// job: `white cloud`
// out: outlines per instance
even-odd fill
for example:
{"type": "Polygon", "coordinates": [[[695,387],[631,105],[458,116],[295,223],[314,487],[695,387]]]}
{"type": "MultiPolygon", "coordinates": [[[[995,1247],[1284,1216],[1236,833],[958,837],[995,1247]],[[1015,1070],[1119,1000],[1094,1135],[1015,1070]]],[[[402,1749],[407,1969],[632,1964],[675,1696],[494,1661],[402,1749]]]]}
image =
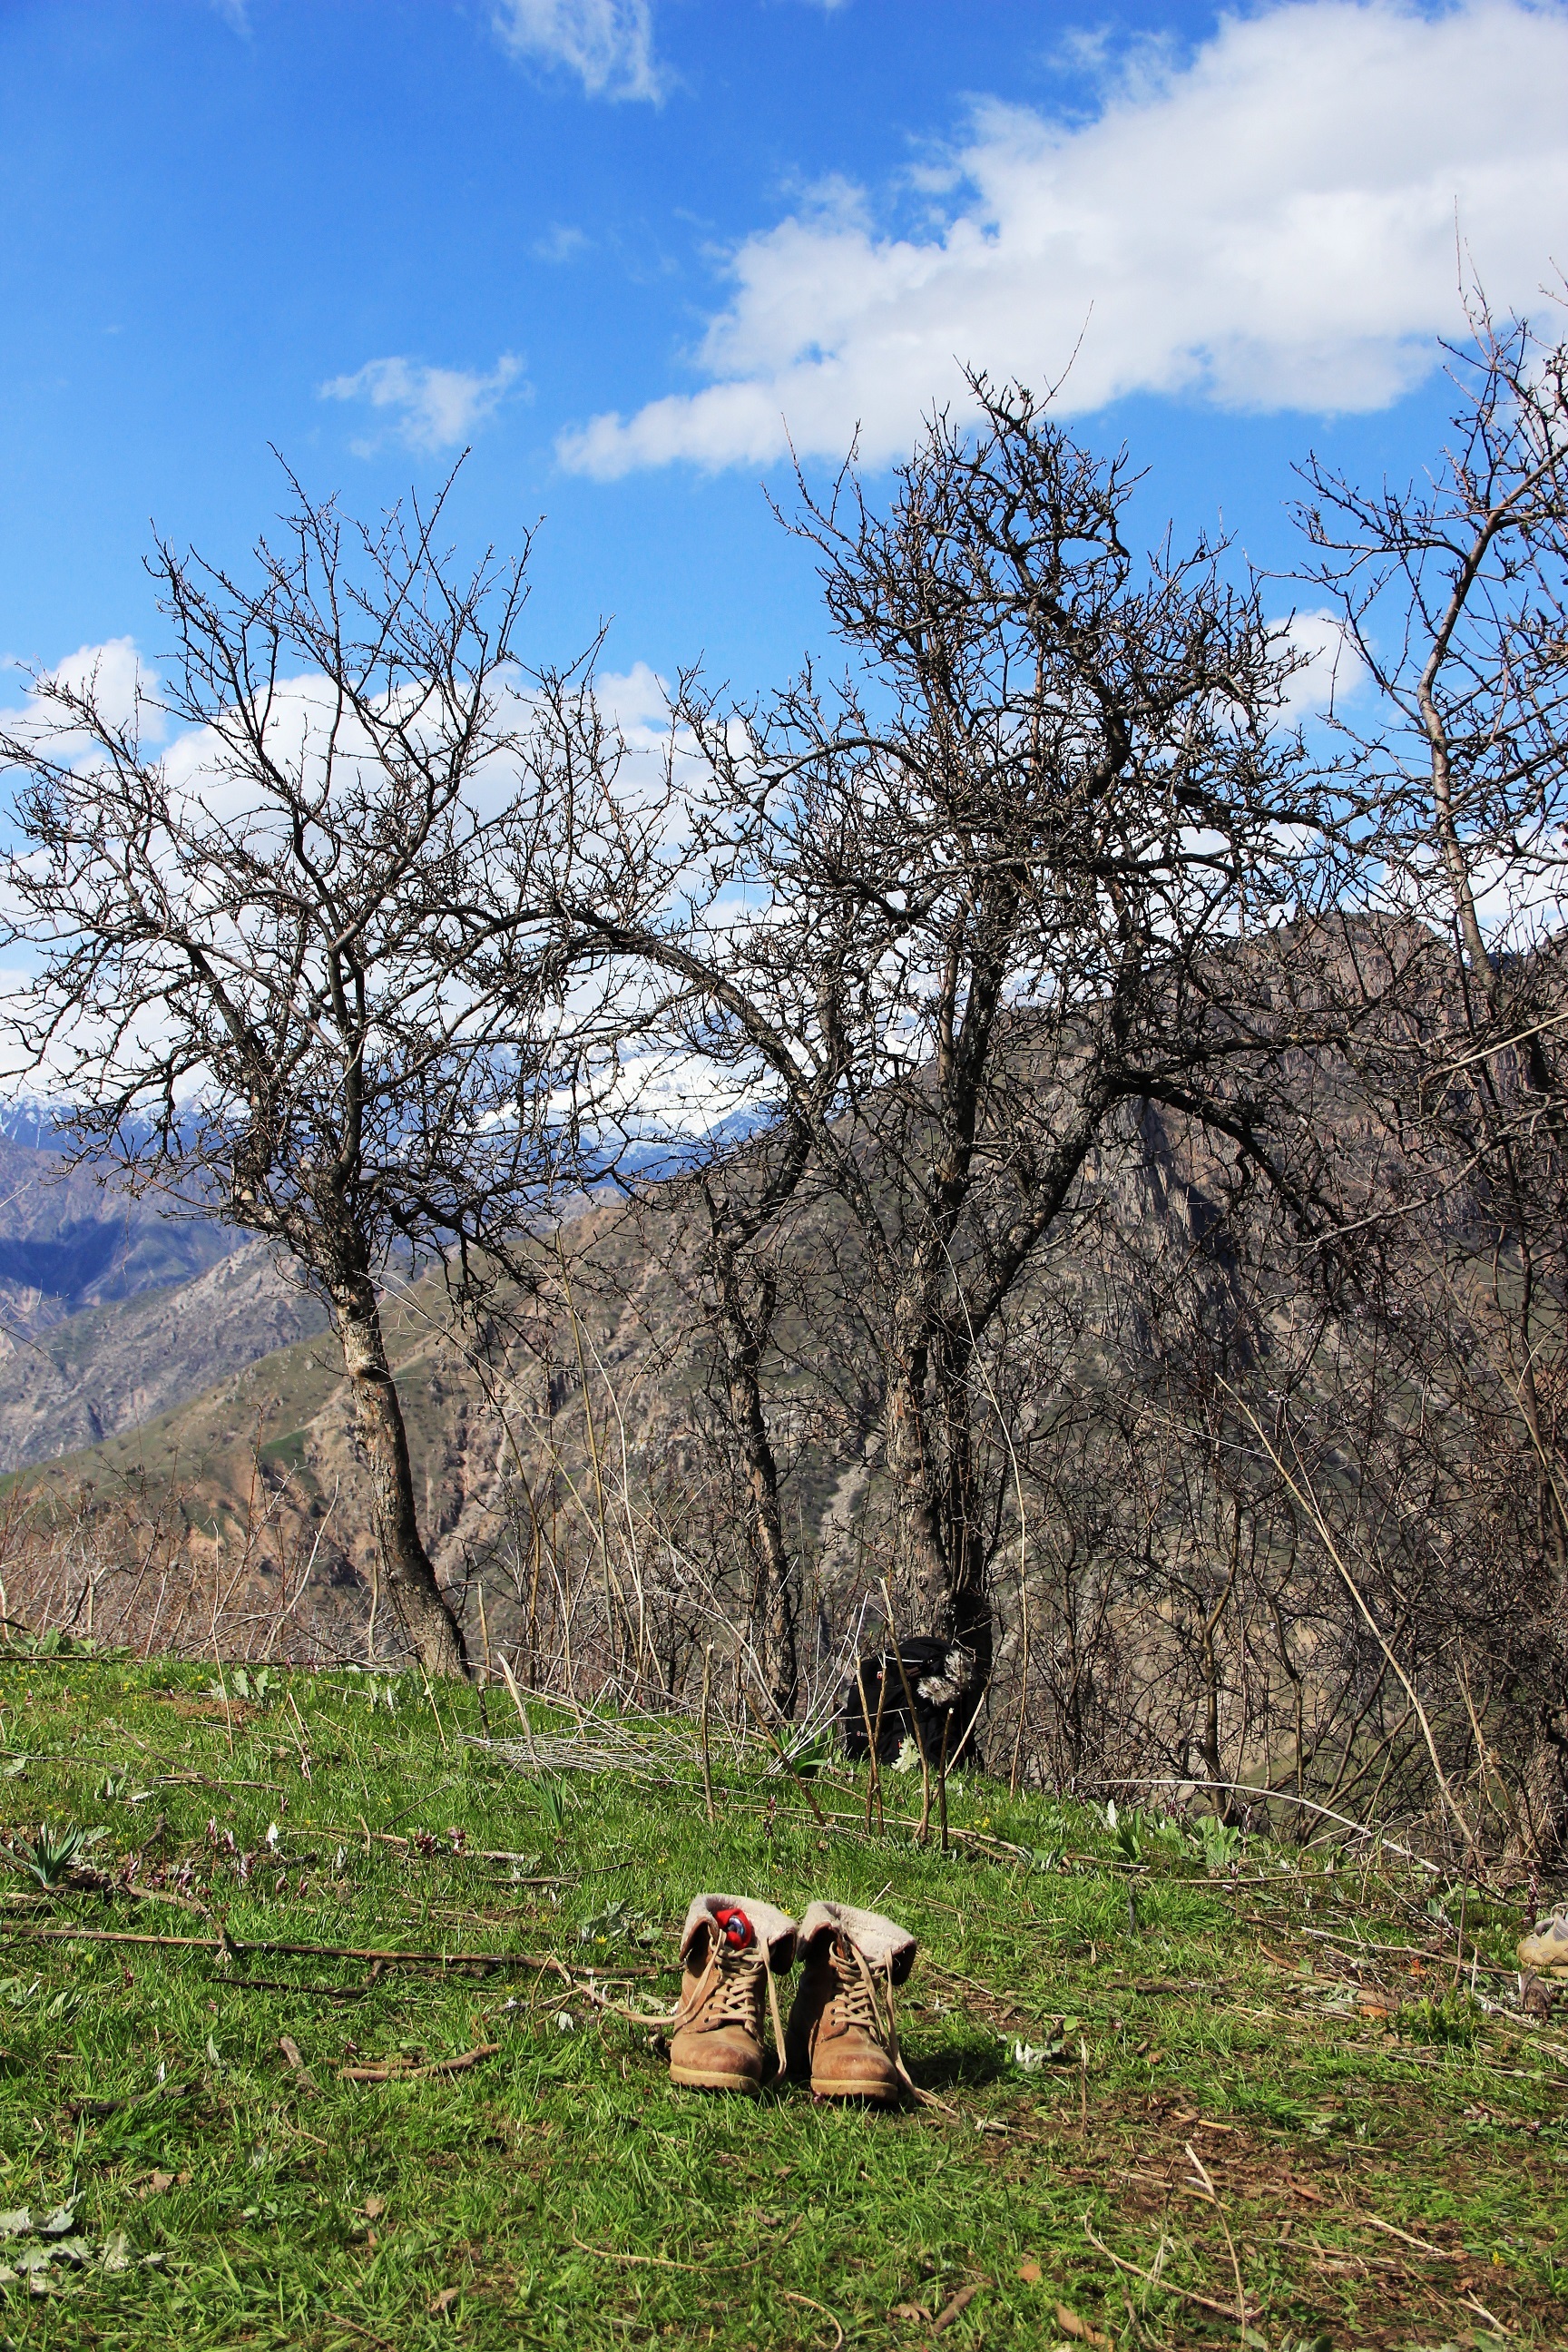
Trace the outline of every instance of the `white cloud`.
{"type": "MultiPolygon", "coordinates": [[[[111,725],[134,730],[144,746],[162,744],[167,733],[167,718],[156,702],[161,686],[156,671],[142,663],[133,637],[127,635],[80,647],[56,665],[47,677],[60,685],[95,697],[99,709],[111,725]]],[[[20,708],[0,709],[0,723],[23,740],[35,732],[52,732],[60,723],[58,709],[30,692],[20,708]]],[[[59,747],[69,751],[68,739],[59,747]]]]}
{"type": "Polygon", "coordinates": [[[658,101],[663,94],[663,78],[654,58],[650,0],[500,0],[492,20],[499,37],[515,55],[563,67],[578,76],[589,96],[658,101]]]}
{"type": "MultiPolygon", "coordinates": [[[[374,359],[354,373],[333,378],[320,387],[320,397],[342,401],[364,401],[374,410],[389,412],[398,436],[410,448],[431,453],[454,446],[492,415],[504,394],[521,375],[522,360],[504,352],[489,374],[431,366],[398,356],[374,359]]],[[[374,443],[356,442],[355,454],[370,455],[374,443]]]]}
{"type": "Polygon", "coordinates": [[[1340,615],[1330,610],[1296,612],[1285,634],[1302,664],[1288,684],[1282,718],[1286,724],[1303,723],[1331,717],[1366,685],[1366,671],[1340,615]]]}
{"type": "Polygon", "coordinates": [[[908,446],[923,408],[961,392],[962,362],[1047,387],[1079,349],[1058,405],[1079,413],[1134,391],[1199,395],[1226,406],[1349,412],[1384,405],[1430,370],[1435,335],[1460,327],[1455,223],[1494,302],[1528,302],[1568,244],[1568,13],[1558,0],[1475,0],[1428,17],[1395,0],[1294,0],[1262,16],[1231,18],[1184,64],[1146,46],[1091,121],[1069,124],[994,101],[978,106],[950,171],[922,172],[918,185],[947,210],[925,235],[877,236],[854,192],[746,238],[729,264],[734,296],[710,325],[697,356],[708,386],[564,434],[557,447],[567,467],[605,478],[681,458],[710,468],[774,459],[787,447],[839,458],[859,424],[863,456],[875,464],[908,446]]]}

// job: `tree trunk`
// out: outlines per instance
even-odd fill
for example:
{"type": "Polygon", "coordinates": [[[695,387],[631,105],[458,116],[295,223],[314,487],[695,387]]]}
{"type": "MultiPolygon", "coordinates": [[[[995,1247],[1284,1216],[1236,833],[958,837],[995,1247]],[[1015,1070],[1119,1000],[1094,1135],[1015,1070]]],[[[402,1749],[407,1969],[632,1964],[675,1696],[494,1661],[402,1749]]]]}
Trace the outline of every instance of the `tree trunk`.
{"type": "Polygon", "coordinates": [[[953,1665],[946,1678],[958,1703],[952,1737],[955,1748],[984,1696],[994,1662],[994,1629],[980,1536],[972,1508],[972,1435],[962,1375],[952,1371],[937,1384],[931,1379],[932,1349],[923,1335],[900,1349],[888,1399],[889,1454],[898,1498],[901,1561],[913,1586],[917,1623],[897,1629],[928,1635],[947,1644],[953,1665]],[[940,1446],[932,1441],[932,1423],[941,1429],[940,1446]]]}
{"type": "Polygon", "coordinates": [[[759,1368],[776,1307],[776,1285],[764,1276],[757,1306],[748,1316],[741,1297],[738,1271],[731,1253],[721,1242],[715,1249],[730,1418],[741,1448],[751,1507],[758,1572],[752,1616],[761,1649],[763,1675],[773,1702],[786,1717],[793,1713],[798,1692],[795,1595],[791,1563],[783,1535],[776,1462],[763,1406],[759,1368]]]}
{"type": "Polygon", "coordinates": [[[419,1533],[405,1428],[396,1389],[388,1365],[377,1302],[368,1279],[334,1293],[333,1302],[345,1370],[353,1391],[355,1436],[370,1476],[373,1527],[386,1592],[404,1637],[429,1675],[466,1675],[468,1664],[462,1633],[439,1588],[419,1533]]]}
{"type": "Polygon", "coordinates": [[[1515,1882],[1540,1869],[1552,1869],[1568,1842],[1568,1723],[1560,1708],[1543,1708],[1539,1716],[1536,1738],[1526,1763],[1518,1796],[1519,1825],[1505,1845],[1500,1872],[1505,1883],[1515,1882]]]}

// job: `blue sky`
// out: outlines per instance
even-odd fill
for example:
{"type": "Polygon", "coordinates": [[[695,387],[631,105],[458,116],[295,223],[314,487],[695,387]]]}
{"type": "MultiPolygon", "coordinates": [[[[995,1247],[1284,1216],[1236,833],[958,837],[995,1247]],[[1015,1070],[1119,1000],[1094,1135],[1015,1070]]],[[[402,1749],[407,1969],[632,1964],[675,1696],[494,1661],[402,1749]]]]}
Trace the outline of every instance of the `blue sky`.
{"type": "Polygon", "coordinates": [[[510,548],[542,513],[533,616],[541,655],[563,655],[612,614],[611,667],[707,660],[742,688],[767,682],[820,637],[808,565],[769,518],[758,484],[784,485],[781,414],[814,467],[842,452],[858,419],[873,469],[908,445],[922,405],[952,391],[956,359],[1044,381],[1079,346],[1063,404],[1090,440],[1127,439],[1154,470],[1151,505],[1191,525],[1222,517],[1264,562],[1285,563],[1289,461],[1313,442],[1363,473],[1419,465],[1437,430],[1435,336],[1457,324],[1455,218],[1495,299],[1528,304],[1568,251],[1568,13],[1500,0],[1435,9],[1314,0],[1228,16],[1184,5],[1034,5],[1034,0],[58,0],[0,1],[0,654],[52,665],[82,646],[129,636],[155,656],[161,631],[141,569],[151,526],[233,561],[280,503],[274,444],[312,488],[364,511],[436,482],[471,440],[455,513],[462,537],[510,548]]]}

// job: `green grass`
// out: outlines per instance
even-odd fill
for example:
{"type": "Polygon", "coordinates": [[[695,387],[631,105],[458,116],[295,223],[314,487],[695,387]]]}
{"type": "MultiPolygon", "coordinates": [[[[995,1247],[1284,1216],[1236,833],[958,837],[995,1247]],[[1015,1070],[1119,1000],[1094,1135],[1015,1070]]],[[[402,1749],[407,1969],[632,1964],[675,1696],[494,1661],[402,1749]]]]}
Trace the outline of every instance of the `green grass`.
{"type": "MultiPolygon", "coordinates": [[[[0,2210],[71,2215],[59,2231],[79,2252],[0,2290],[0,2339],[26,2347],[714,2347],[952,2346],[1131,2345],[1390,2346],[1568,2342],[1564,2035],[1476,2008],[1427,1892],[1251,1843],[1213,1869],[1194,1842],[972,1780],[953,1797],[954,1854],[856,1829],[865,1784],[832,1772],[813,1783],[826,1809],[855,1817],[823,1832],[762,1756],[716,1765],[720,1822],[710,1830],[690,1767],[665,1787],[574,1775],[542,1787],[458,1734],[480,1732],[478,1695],[399,1683],[293,1672],[248,1703],[209,1696],[214,1671],[65,1657],[0,1664],[0,1804],[16,1867],[0,1874],[0,2210]],[[580,1990],[584,1968],[646,1969],[616,1988],[627,2000],[668,2002],[677,1921],[698,1887],[770,1895],[796,1910],[819,1893],[883,1907],[922,1938],[902,2012],[911,2069],[942,2103],[889,2116],[819,2108],[795,2085],[746,2104],[673,2092],[646,2029],[596,2012],[580,1990]],[[235,1941],[553,1957],[568,1970],[409,1963],[28,1936],[41,1927],[204,1938],[216,1917],[235,1941]],[[25,1864],[42,1824],[101,1832],[78,1857],[111,1884],[97,1893],[45,1888],[25,1864]],[[342,2067],[434,2062],[491,2042],[498,2051],[463,2073],[356,2083],[342,2067]],[[1364,1939],[1404,1948],[1352,1971],[1345,1946],[1364,1939]],[[138,1845],[136,1884],[205,1908],[116,1891],[138,1845]]],[[[1468,1900],[1482,1959],[1505,1965],[1518,1920],[1468,1900]]],[[[0,2263],[40,2242],[12,2227],[0,2263]]]]}

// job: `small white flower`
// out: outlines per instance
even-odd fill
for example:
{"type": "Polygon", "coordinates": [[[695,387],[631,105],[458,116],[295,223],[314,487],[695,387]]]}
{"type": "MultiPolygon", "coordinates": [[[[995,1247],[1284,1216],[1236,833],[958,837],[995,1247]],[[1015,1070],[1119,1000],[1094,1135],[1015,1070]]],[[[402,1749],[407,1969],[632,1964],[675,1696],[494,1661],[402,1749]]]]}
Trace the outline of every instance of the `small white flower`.
{"type": "Polygon", "coordinates": [[[1037,2048],[1021,2040],[1014,2040],[1011,2048],[1011,2054],[1014,2062],[1021,2071],[1030,2074],[1041,2071],[1047,2063],[1048,2052],[1044,2048],[1037,2048]]]}
{"type": "Polygon", "coordinates": [[[267,1830],[265,1841],[269,1849],[275,1850],[279,1843],[280,1834],[279,1824],[275,1822],[270,1822],[267,1830]]]}
{"type": "Polygon", "coordinates": [[[569,2033],[576,2030],[576,2020],[569,2013],[563,2011],[557,2014],[557,2032],[563,2034],[569,2033]]]}

